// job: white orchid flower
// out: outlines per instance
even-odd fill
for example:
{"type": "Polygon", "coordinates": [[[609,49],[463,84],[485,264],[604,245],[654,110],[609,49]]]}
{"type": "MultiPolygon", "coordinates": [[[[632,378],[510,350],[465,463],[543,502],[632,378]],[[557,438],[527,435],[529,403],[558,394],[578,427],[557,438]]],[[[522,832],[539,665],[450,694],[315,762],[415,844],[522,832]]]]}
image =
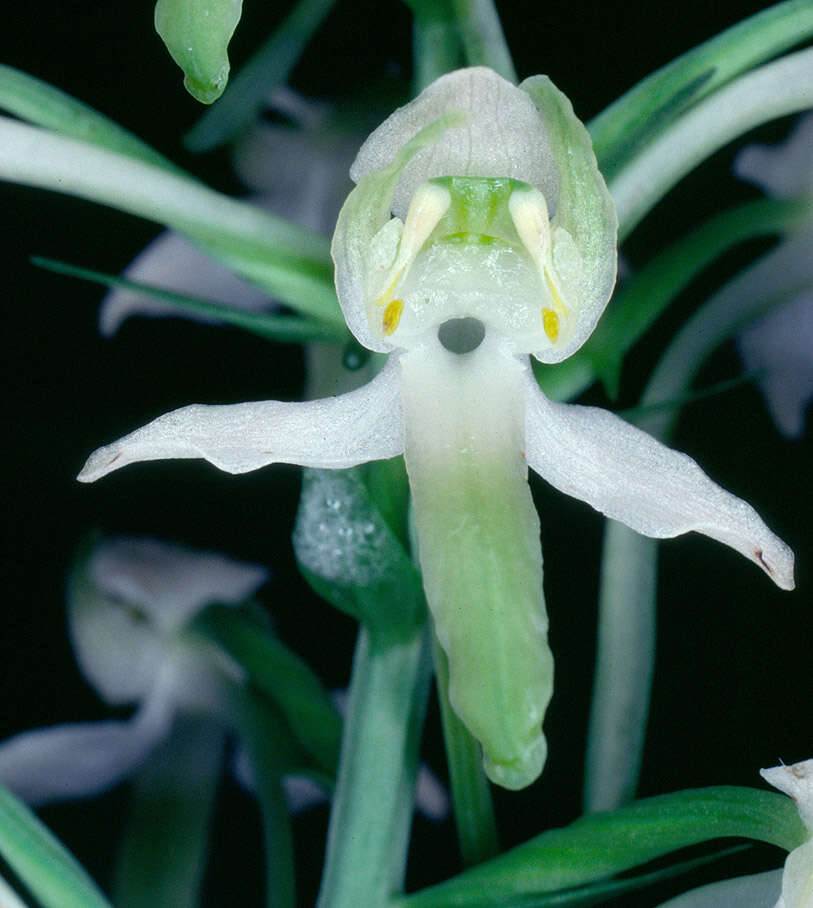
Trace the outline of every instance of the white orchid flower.
{"type": "Polygon", "coordinates": [[[65,724],[21,733],[0,744],[0,780],[26,802],[36,805],[99,794],[132,775],[171,733],[174,720],[181,714],[204,714],[227,724],[229,701],[226,684],[242,680],[242,670],[214,646],[183,632],[191,619],[208,603],[236,604],[244,600],[266,581],[268,572],[261,566],[237,562],[224,556],[145,538],[124,538],[105,541],[96,546],[85,565],[75,573],[68,599],[69,631],[81,671],[103,700],[112,706],[136,705],[130,719],[65,724]]]}
{"type": "Polygon", "coordinates": [[[662,904],[660,908],[746,908],[811,908],[813,904],[813,759],[788,766],[784,765],[760,770],[761,776],[772,785],[795,800],[801,818],[810,835],[807,841],[789,853],[783,869],[726,880],[695,889],[662,904]]]}
{"type": "MultiPolygon", "coordinates": [[[[751,325],[739,337],[739,350],[746,369],[760,372],[759,384],[777,428],[789,437],[799,437],[804,433],[806,410],[813,395],[813,201],[810,215],[805,224],[728,285],[726,291],[749,299],[770,298],[785,286],[807,288],[790,294],[788,301],[751,325]]],[[[734,169],[737,176],[759,187],[770,197],[789,198],[813,193],[813,111],[802,117],[786,140],[775,146],[749,145],[735,158],[734,169]]]]}
{"type": "MultiPolygon", "coordinates": [[[[249,131],[233,149],[232,160],[237,175],[248,189],[254,202],[266,210],[323,234],[330,232],[349,186],[347,174],[356,144],[349,134],[337,127],[335,113],[330,106],[310,101],[284,87],[274,92],[269,100],[269,109],[288,118],[292,125],[261,122],[249,131]]],[[[278,306],[267,294],[210,258],[193,243],[175,231],[164,231],[148,244],[124,270],[123,276],[135,282],[207,300],[220,301],[246,311],[268,311],[278,306]]],[[[180,316],[206,322],[212,319],[188,312],[164,301],[127,288],[116,288],[106,294],[99,311],[99,329],[104,336],[112,336],[129,316],[180,316]]]]}
{"type": "Polygon", "coordinates": [[[552,660],[547,644],[538,520],[527,482],[528,465],[558,488],[646,535],[665,538],[696,529],[750,557],[782,588],[793,588],[793,555],[749,505],[719,488],[688,458],[601,409],[552,403],[542,394],[531,372],[529,353],[550,364],[571,355],[588,338],[612,291],[616,261],[614,208],[594,159],[588,135],[565,97],[544,76],[532,77],[516,87],[484,67],[445,75],[389,118],[366,140],[350,172],[357,185],[342,208],[333,241],[337,290],[347,325],[361,344],[390,358],[370,383],[345,395],[302,403],[265,402],[182,408],[93,453],[78,478],[88,482],[135,461],[201,456],[227,472],[240,473],[278,462],[336,469],[405,454],[426,595],[440,640],[450,660],[450,702],[482,747],[489,778],[510,789],[527,785],[540,774],[547,750],[540,726],[552,689],[552,660]]]}

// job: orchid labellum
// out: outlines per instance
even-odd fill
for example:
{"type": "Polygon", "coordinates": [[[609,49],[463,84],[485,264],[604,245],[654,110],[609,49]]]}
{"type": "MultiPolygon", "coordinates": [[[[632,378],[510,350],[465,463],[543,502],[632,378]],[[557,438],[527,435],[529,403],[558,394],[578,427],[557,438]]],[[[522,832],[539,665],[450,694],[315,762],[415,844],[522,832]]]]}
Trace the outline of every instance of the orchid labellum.
{"type": "Polygon", "coordinates": [[[277,461],[338,469],[404,453],[412,493],[420,563],[436,633],[448,656],[452,706],[483,748],[485,770],[493,782],[520,789],[540,775],[547,752],[540,726],[552,691],[553,664],[547,640],[538,521],[527,482],[528,465],[554,486],[644,534],[666,538],[695,529],[729,545],[759,564],[781,588],[793,588],[793,555],[749,505],[717,487],[690,458],[668,448],[604,410],[550,402],[532,377],[529,355],[550,364],[568,357],[588,339],[611,294],[616,268],[616,219],[612,200],[598,170],[588,134],[564,96],[543,76],[532,77],[516,87],[484,67],[444,75],[388,119],[365,141],[350,172],[356,184],[341,211],[332,244],[338,294],[347,325],[361,344],[390,358],[370,384],[342,396],[303,403],[262,402],[223,406],[191,406],[168,414],[91,455],[79,478],[87,482],[134,461],[201,456],[227,472],[242,473],[277,461]]]}

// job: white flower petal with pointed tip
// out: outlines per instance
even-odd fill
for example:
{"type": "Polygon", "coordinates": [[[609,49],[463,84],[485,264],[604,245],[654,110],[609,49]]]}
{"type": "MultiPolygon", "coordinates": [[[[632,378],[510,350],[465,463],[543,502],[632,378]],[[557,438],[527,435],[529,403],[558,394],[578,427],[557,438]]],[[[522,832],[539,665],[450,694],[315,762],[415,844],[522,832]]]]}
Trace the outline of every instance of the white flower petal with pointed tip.
{"type": "MultiPolygon", "coordinates": [[[[758,382],[777,428],[788,437],[797,438],[804,434],[807,408],[813,396],[813,198],[809,219],[774,250],[763,257],[730,283],[724,290],[745,299],[771,298],[785,287],[807,286],[807,290],[790,294],[790,299],[741,332],[738,345],[745,369],[759,373],[758,382]]],[[[742,179],[759,187],[770,197],[789,198],[813,193],[813,111],[803,116],[785,141],[775,146],[751,145],[741,150],[734,163],[734,172],[742,179]]]]}
{"type": "Polygon", "coordinates": [[[21,733],[0,744],[0,780],[26,802],[36,805],[97,794],[114,786],[136,771],[170,732],[177,712],[207,713],[226,721],[229,701],[224,686],[228,677],[239,677],[240,670],[215,648],[183,636],[184,626],[208,603],[236,604],[246,599],[267,580],[267,570],[261,566],[236,562],[223,556],[141,537],[107,540],[96,546],[85,564],[74,572],[69,593],[69,630],[81,671],[107,703],[114,705],[137,705],[130,719],[59,725],[21,733]]]}
{"type": "MultiPolygon", "coordinates": [[[[243,280],[223,266],[214,261],[183,236],[173,231],[165,231],[148,244],[123,271],[123,277],[131,281],[210,301],[227,301],[236,308],[251,311],[260,311],[270,308],[272,304],[267,294],[243,280]]],[[[114,335],[125,320],[133,315],[156,317],[189,315],[185,310],[154,297],[126,288],[117,288],[108,292],[102,301],[99,313],[99,330],[106,338],[114,335]]],[[[195,320],[211,322],[216,320],[194,315],[195,320]]]]}
{"type": "Polygon", "coordinates": [[[531,374],[529,353],[549,364],[571,355],[589,337],[611,294],[616,268],[616,220],[612,201],[597,168],[588,134],[563,95],[544,76],[532,77],[516,87],[483,67],[444,75],[375,130],[360,151],[350,175],[357,181],[340,214],[332,246],[339,299],[348,326],[362,345],[390,356],[385,368],[368,386],[345,395],[302,404],[263,403],[187,408],[171,413],[91,455],[79,478],[89,482],[131,461],[199,456],[234,474],[279,461],[338,468],[404,453],[412,493],[420,564],[437,634],[449,658],[451,705],[482,745],[489,778],[508,788],[522,788],[540,775],[547,751],[540,727],[552,689],[552,659],[547,644],[538,520],[527,483],[528,465],[555,485],[641,532],[663,538],[696,529],[751,557],[781,588],[793,588],[793,554],[745,503],[721,490],[691,461],[602,410],[553,404],[542,395],[531,374]]]}

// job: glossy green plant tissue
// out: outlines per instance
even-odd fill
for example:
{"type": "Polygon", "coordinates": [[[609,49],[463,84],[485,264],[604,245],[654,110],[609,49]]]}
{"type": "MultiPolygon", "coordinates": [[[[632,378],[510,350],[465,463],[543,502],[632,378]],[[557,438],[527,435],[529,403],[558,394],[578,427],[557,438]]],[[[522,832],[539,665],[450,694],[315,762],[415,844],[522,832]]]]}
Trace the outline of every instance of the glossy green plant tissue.
{"type": "Polygon", "coordinates": [[[227,48],[242,14],[242,0],[157,0],[155,8],[155,27],[173,59],[184,72],[184,85],[191,95],[204,104],[212,104],[225,90],[230,69],[227,48]]]}

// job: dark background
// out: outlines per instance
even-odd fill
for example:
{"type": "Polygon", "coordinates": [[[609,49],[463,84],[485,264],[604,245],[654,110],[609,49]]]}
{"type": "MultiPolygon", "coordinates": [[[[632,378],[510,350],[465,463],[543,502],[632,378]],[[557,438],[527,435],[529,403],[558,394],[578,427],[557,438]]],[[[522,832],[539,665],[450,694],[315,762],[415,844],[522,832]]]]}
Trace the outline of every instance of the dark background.
{"type": "MultiPolygon", "coordinates": [[[[99,289],[30,267],[28,256],[38,254],[116,273],[159,231],[156,226],[91,204],[30,189],[1,185],[5,340],[5,549],[0,637],[0,736],[49,723],[109,715],[76,671],[64,630],[64,577],[77,546],[88,531],[154,534],[271,565],[275,576],[262,595],[282,637],[312,664],[330,687],[346,686],[355,630],[352,623],[318,600],[298,578],[288,543],[298,494],[299,470],[284,465],[235,478],[195,461],[135,465],[88,488],[73,479],[90,451],[161,413],[189,402],[231,402],[268,398],[297,399],[304,373],[299,348],[270,344],[238,332],[175,320],[130,319],[113,341],[100,338],[95,327],[99,289]]],[[[810,586],[811,434],[796,443],[778,437],[754,388],[745,387],[686,409],[675,442],[727,488],[749,500],[797,553],[797,591],[783,594],[747,561],[723,546],[693,535],[661,545],[658,661],[641,795],[712,784],[760,784],[757,768],[812,757],[810,652],[813,635],[810,586]]],[[[219,188],[239,193],[223,153],[191,159],[179,139],[200,113],[152,29],[152,4],[47,2],[14,7],[0,35],[0,59],[47,80],[109,115],[219,188]]],[[[586,121],[646,73],[764,4],[629,3],[560,2],[499,4],[520,77],[546,71],[586,121]]],[[[533,485],[540,512],[552,646],[557,660],[556,692],[545,724],[551,753],[542,781],[525,793],[497,796],[504,841],[508,845],[578,814],[591,662],[602,520],[585,505],[565,498],[537,481],[533,485]]],[[[375,81],[409,77],[410,15],[396,1],[340,0],[293,74],[293,86],[316,97],[335,98],[375,81]]],[[[634,265],[727,202],[755,196],[730,178],[731,147],[690,178],[635,233],[625,249],[634,265]]],[[[259,889],[258,832],[250,803],[226,783],[216,835],[222,846],[209,888],[211,905],[250,905],[259,889]]],[[[103,884],[124,791],[87,805],[51,809],[44,815],[103,884]]],[[[632,405],[670,332],[724,278],[766,247],[752,243],[695,283],[629,358],[620,406],[632,405]]],[[[456,871],[454,828],[417,821],[409,879],[416,887],[456,871]]],[[[303,905],[312,901],[317,886],[326,810],[316,810],[297,823],[303,905]]],[[[235,68],[273,27],[288,5],[248,2],[231,49],[235,68]]],[[[734,350],[724,349],[708,364],[699,381],[704,385],[738,374],[734,350]]],[[[444,772],[435,708],[430,708],[426,755],[441,777],[444,772]]],[[[778,865],[780,853],[765,848],[730,862],[731,869],[778,865]]],[[[761,140],[781,138],[785,122],[759,131],[761,140]]],[[[649,893],[639,904],[654,905],[661,899],[649,893]]],[[[608,404],[597,390],[587,399],[608,404]]]]}

